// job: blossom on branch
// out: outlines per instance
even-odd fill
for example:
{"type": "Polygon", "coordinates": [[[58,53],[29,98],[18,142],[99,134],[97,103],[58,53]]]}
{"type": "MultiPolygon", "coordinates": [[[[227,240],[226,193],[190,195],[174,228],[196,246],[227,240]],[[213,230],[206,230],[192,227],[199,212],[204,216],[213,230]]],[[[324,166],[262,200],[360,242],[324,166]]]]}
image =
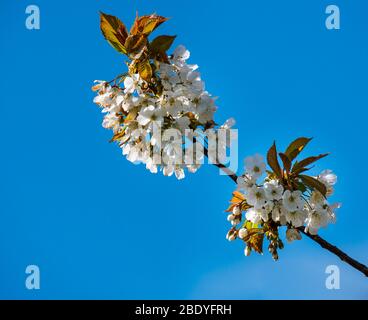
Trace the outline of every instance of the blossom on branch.
{"type": "MultiPolygon", "coordinates": [[[[160,168],[164,175],[169,176],[173,174],[179,179],[185,178],[184,168],[193,173],[199,168],[203,159],[203,152],[197,146],[196,140],[206,140],[204,131],[217,128],[213,118],[216,110],[215,99],[207,91],[198,71],[198,66],[186,63],[191,54],[185,47],[180,45],[174,50],[172,56],[166,53],[170,48],[175,38],[171,36],[159,36],[149,42],[148,36],[167,18],[156,15],[137,17],[129,33],[124,24],[116,17],[101,13],[101,29],[105,37],[114,48],[127,56],[128,71],[109,82],[99,81],[93,88],[98,94],[93,101],[101,107],[104,114],[103,127],[113,131],[112,141],[116,141],[129,161],[145,164],[147,169],[154,173],[160,168]],[[189,158],[197,160],[189,162],[189,158]],[[190,139],[190,143],[185,142],[190,139]]],[[[234,119],[229,119],[220,129],[229,130],[234,123],[234,119]]],[[[222,153],[226,152],[227,141],[217,147],[222,153]]]]}
{"type": "Polygon", "coordinates": [[[316,235],[319,229],[335,222],[336,218],[335,210],[341,206],[337,203],[329,204],[328,199],[332,194],[338,177],[330,170],[324,170],[317,176],[305,175],[311,164],[327,155],[313,156],[297,161],[297,157],[311,139],[301,137],[292,142],[283,153],[278,153],[274,142],[267,154],[268,169],[263,157],[257,154],[244,160],[245,172],[240,176],[224,165],[228,148],[233,138],[231,129],[236,121],[231,118],[222,125],[215,124],[214,117],[217,108],[214,97],[206,90],[197,65],[188,63],[190,52],[181,44],[168,54],[176,36],[161,35],[149,40],[152,31],[169,19],[155,14],[142,16],[137,16],[130,30],[115,16],[100,13],[100,27],[105,38],[115,50],[126,56],[127,70],[111,81],[96,81],[92,89],[97,92],[94,102],[100,107],[104,116],[102,124],[104,128],[112,130],[113,134],[111,141],[117,142],[126,158],[131,162],[144,164],[151,173],[162,171],[165,176],[175,175],[179,179],[184,179],[186,170],[193,173],[199,169],[205,157],[222,170],[238,185],[229,205],[227,219],[232,225],[226,236],[230,242],[240,238],[245,244],[244,254],[248,256],[253,251],[263,254],[263,243],[265,238],[269,241],[268,250],[274,259],[278,260],[278,250],[284,246],[279,234],[279,228],[286,227],[286,240],[290,242],[301,239],[302,232],[368,276],[368,268],[348,256],[316,235]]]}
{"type": "Polygon", "coordinates": [[[325,170],[316,177],[301,174],[309,170],[308,166],[327,155],[327,154],[306,158],[300,161],[294,161],[311,139],[305,138],[299,138],[292,142],[284,153],[277,153],[275,144],[268,150],[267,161],[270,169],[266,171],[266,164],[260,155],[245,158],[245,172],[237,179],[237,190],[233,194],[232,203],[227,211],[237,212],[237,217],[232,219],[231,241],[237,237],[246,243],[245,255],[249,255],[253,251],[263,253],[263,243],[265,236],[269,241],[268,248],[274,259],[279,259],[277,250],[283,248],[283,243],[279,235],[279,227],[286,226],[286,239],[290,242],[301,239],[299,228],[304,228],[304,231],[313,235],[317,233],[319,229],[335,222],[335,209],[339,208],[341,204],[329,204],[327,197],[332,194],[332,187],[337,181],[336,175],[330,170],[325,170]]]}

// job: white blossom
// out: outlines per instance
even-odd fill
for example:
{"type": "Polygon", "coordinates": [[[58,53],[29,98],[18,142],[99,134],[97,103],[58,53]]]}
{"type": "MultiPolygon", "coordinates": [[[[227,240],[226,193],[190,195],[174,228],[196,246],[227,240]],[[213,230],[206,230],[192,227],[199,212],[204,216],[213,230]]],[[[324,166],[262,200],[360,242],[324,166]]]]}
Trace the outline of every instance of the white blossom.
{"type": "Polygon", "coordinates": [[[302,226],[305,222],[306,216],[304,211],[300,210],[295,210],[297,211],[287,211],[286,214],[286,218],[287,222],[291,223],[292,225],[293,226],[297,228],[298,227],[302,226]]]}
{"type": "Polygon", "coordinates": [[[163,122],[163,113],[161,108],[156,108],[152,105],[150,105],[142,109],[137,118],[138,123],[142,126],[144,126],[152,122],[154,122],[160,128],[163,122]]]}
{"type": "Polygon", "coordinates": [[[243,175],[238,177],[237,180],[237,189],[240,190],[247,192],[251,189],[256,186],[256,181],[254,178],[247,174],[245,174],[243,175]]]}
{"type": "Polygon", "coordinates": [[[138,86],[141,82],[140,83],[140,78],[138,74],[135,74],[130,77],[125,77],[124,82],[124,92],[127,93],[133,93],[138,87],[138,86]]]}
{"type": "Polygon", "coordinates": [[[247,157],[244,162],[245,162],[245,169],[248,174],[254,178],[258,178],[259,177],[264,173],[266,166],[263,159],[263,156],[257,154],[251,157],[247,157]]]}
{"type": "Polygon", "coordinates": [[[286,209],[291,212],[295,211],[300,210],[303,208],[303,201],[301,197],[302,195],[301,191],[298,190],[294,191],[286,190],[283,195],[282,200],[283,198],[283,204],[286,209]]]}
{"type": "Polygon", "coordinates": [[[336,222],[336,215],[335,210],[341,208],[342,204],[340,203],[334,203],[330,205],[329,204],[328,212],[329,218],[329,222],[334,223],[336,222]]]}
{"type": "Polygon", "coordinates": [[[279,201],[274,204],[274,205],[271,216],[273,221],[278,222],[282,225],[286,225],[286,215],[288,211],[286,210],[282,204],[282,201],[279,201]]]}
{"type": "Polygon", "coordinates": [[[282,198],[284,189],[282,185],[281,186],[277,180],[272,180],[270,181],[265,183],[264,186],[266,197],[269,200],[279,200],[282,198]]]}
{"type": "Polygon", "coordinates": [[[337,176],[330,170],[324,170],[318,175],[317,179],[322,182],[326,186],[327,190],[327,194],[328,196],[332,195],[334,191],[333,186],[336,184],[337,180],[337,176]]]}
{"type": "Polygon", "coordinates": [[[248,204],[252,205],[256,209],[261,209],[267,202],[268,201],[266,197],[265,190],[261,187],[254,187],[250,189],[249,189],[247,194],[245,196],[248,204]]]}
{"type": "Polygon", "coordinates": [[[112,91],[110,87],[106,90],[102,90],[100,94],[94,98],[93,102],[100,105],[100,106],[105,107],[110,106],[112,102],[112,98],[111,97],[113,92],[112,91]]]}
{"type": "Polygon", "coordinates": [[[318,177],[319,180],[322,181],[331,186],[335,185],[337,181],[337,176],[331,171],[333,170],[325,170],[321,172],[318,177]]]}
{"type": "Polygon", "coordinates": [[[230,129],[234,126],[236,122],[234,118],[230,118],[226,120],[224,124],[219,128],[223,129],[230,129]]]}
{"type": "Polygon", "coordinates": [[[264,220],[263,218],[265,218],[267,219],[264,214],[261,210],[258,210],[254,208],[251,208],[247,210],[246,215],[246,219],[252,222],[253,223],[257,224],[264,220]]]}
{"type": "Polygon", "coordinates": [[[180,61],[184,62],[185,60],[189,59],[190,55],[190,53],[183,45],[179,45],[174,51],[173,56],[173,60],[176,61],[180,61]]]}
{"type": "MultiPolygon", "coordinates": [[[[183,136],[188,129],[192,132],[189,140],[196,136],[196,128],[206,130],[207,124],[214,125],[214,114],[216,110],[215,99],[205,90],[205,86],[198,71],[198,66],[185,62],[190,56],[189,51],[183,46],[178,46],[175,50],[168,63],[158,62],[156,75],[162,84],[162,94],[154,95],[148,90],[145,82],[139,75],[129,72],[128,76],[123,77],[123,88],[115,84],[111,85],[105,81],[98,80],[92,89],[99,92],[93,101],[102,108],[104,115],[103,126],[111,130],[119,137],[117,141],[127,159],[133,162],[142,162],[150,172],[155,173],[159,170],[166,176],[174,175],[179,179],[185,178],[185,169],[194,174],[200,167],[204,156],[203,151],[192,151],[189,145],[185,144],[183,139],[174,142],[161,139],[162,132],[169,129],[177,129],[183,136]],[[163,163],[155,162],[151,156],[155,153],[159,153],[163,163]],[[186,162],[191,156],[195,156],[195,161],[186,162]]],[[[231,118],[221,128],[230,129],[236,121],[231,118]]],[[[225,155],[227,145],[226,143],[219,144],[219,150],[225,155]]]]}
{"type": "Polygon", "coordinates": [[[317,234],[319,228],[324,227],[327,225],[329,219],[327,210],[319,209],[321,210],[310,210],[307,217],[306,222],[306,231],[312,234],[317,234]]]}

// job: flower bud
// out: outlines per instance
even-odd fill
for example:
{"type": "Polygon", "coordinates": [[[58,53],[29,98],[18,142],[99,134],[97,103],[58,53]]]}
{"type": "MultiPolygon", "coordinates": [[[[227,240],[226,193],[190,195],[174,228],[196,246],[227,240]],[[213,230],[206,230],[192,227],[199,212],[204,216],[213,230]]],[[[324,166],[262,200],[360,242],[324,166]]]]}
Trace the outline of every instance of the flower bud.
{"type": "Polygon", "coordinates": [[[272,254],[272,257],[274,261],[277,261],[279,257],[278,256],[277,250],[276,252],[275,250],[272,254]]]}
{"type": "Polygon", "coordinates": [[[251,253],[251,249],[248,245],[245,247],[244,254],[245,256],[249,256],[251,253]]]}
{"type": "Polygon", "coordinates": [[[248,230],[245,228],[241,228],[238,233],[238,237],[242,239],[244,239],[248,234],[248,230]]]}
{"type": "Polygon", "coordinates": [[[226,236],[226,239],[230,241],[231,241],[235,240],[237,236],[236,233],[236,229],[230,229],[226,236]]]}
{"type": "Polygon", "coordinates": [[[234,226],[240,223],[241,221],[241,216],[235,216],[233,220],[231,222],[232,225],[234,226]]]}
{"type": "Polygon", "coordinates": [[[239,206],[235,206],[232,210],[233,214],[236,215],[240,215],[241,213],[239,206]]]}
{"type": "Polygon", "coordinates": [[[286,238],[289,243],[293,242],[295,240],[301,240],[301,236],[298,230],[294,229],[295,228],[291,228],[286,231],[286,238]]]}

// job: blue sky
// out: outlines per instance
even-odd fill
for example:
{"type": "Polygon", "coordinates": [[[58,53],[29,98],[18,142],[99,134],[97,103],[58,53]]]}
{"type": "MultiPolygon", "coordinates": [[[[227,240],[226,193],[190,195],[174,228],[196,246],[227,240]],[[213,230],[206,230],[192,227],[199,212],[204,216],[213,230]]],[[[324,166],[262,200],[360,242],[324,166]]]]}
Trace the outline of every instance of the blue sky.
{"type": "Polygon", "coordinates": [[[190,62],[198,64],[207,88],[218,100],[217,121],[235,116],[239,133],[239,161],[247,155],[266,152],[273,140],[282,148],[299,135],[315,137],[305,154],[331,152],[331,156],[320,161],[316,171],[331,167],[340,177],[333,200],[343,202],[337,224],[321,231],[321,235],[363,262],[368,263],[367,213],[365,208],[366,190],[364,180],[366,160],[368,156],[366,126],[368,100],[367,96],[368,52],[368,5],[364,0],[344,1],[218,1],[211,0],[178,2],[172,1],[22,1],[2,0],[0,4],[1,27],[0,32],[1,107],[0,208],[0,298],[33,299],[72,298],[111,299],[154,299],[227,298],[231,299],[324,298],[368,299],[368,280],[308,239],[287,246],[280,254],[280,262],[274,263],[269,255],[244,257],[241,243],[230,243],[225,240],[228,225],[224,211],[234,186],[230,179],[219,175],[215,167],[205,166],[182,181],[148,173],[142,166],[135,166],[122,157],[118,147],[108,143],[111,133],[101,127],[102,116],[92,101],[94,93],[90,90],[93,79],[110,79],[125,69],[121,57],[104,40],[99,31],[98,10],[117,15],[130,26],[137,10],[142,14],[156,13],[173,18],[158,29],[157,33],[178,35],[175,44],[185,44],[192,53],[190,62]],[[41,29],[33,32],[25,28],[25,7],[30,4],[37,4],[41,11],[41,29]],[[329,31],[325,27],[325,7],[333,2],[341,9],[341,29],[329,31]],[[340,266],[342,289],[332,291],[325,288],[325,267],[331,264],[340,266]],[[41,272],[41,289],[30,291],[25,288],[25,267],[31,264],[39,265],[41,272]]]}

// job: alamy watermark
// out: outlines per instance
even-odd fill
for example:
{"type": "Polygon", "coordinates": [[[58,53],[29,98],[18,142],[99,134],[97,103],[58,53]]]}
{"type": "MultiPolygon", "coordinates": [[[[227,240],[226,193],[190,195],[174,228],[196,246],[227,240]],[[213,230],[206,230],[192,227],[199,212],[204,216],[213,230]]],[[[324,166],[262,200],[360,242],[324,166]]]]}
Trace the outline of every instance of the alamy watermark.
{"type": "Polygon", "coordinates": [[[25,282],[25,287],[29,290],[39,290],[40,288],[40,270],[38,266],[36,265],[28,265],[26,268],[25,273],[27,274],[25,282]]]}
{"type": "Polygon", "coordinates": [[[338,266],[334,265],[328,265],[325,270],[325,273],[328,274],[328,275],[325,281],[325,285],[328,290],[336,290],[340,289],[340,270],[338,266]]]}
{"type": "Polygon", "coordinates": [[[328,14],[328,15],[325,21],[325,25],[328,30],[339,30],[340,28],[340,10],[338,6],[336,5],[328,5],[326,8],[325,13],[328,14]]]}
{"type": "MultiPolygon", "coordinates": [[[[193,166],[205,164],[205,158],[208,158],[208,164],[220,164],[235,173],[238,168],[238,129],[209,129],[204,131],[199,129],[194,130],[190,129],[186,129],[183,131],[173,128],[162,130],[160,126],[156,125],[151,125],[150,141],[153,146],[150,150],[149,158],[151,158],[154,165],[180,165],[193,166]]],[[[220,175],[226,175],[229,173],[220,170],[220,175]]],[[[138,138],[142,140],[147,138],[144,134],[138,138]]]]}
{"type": "Polygon", "coordinates": [[[28,30],[39,30],[40,28],[40,10],[38,6],[36,5],[28,5],[25,10],[25,12],[27,16],[25,21],[25,25],[28,30]]]}

